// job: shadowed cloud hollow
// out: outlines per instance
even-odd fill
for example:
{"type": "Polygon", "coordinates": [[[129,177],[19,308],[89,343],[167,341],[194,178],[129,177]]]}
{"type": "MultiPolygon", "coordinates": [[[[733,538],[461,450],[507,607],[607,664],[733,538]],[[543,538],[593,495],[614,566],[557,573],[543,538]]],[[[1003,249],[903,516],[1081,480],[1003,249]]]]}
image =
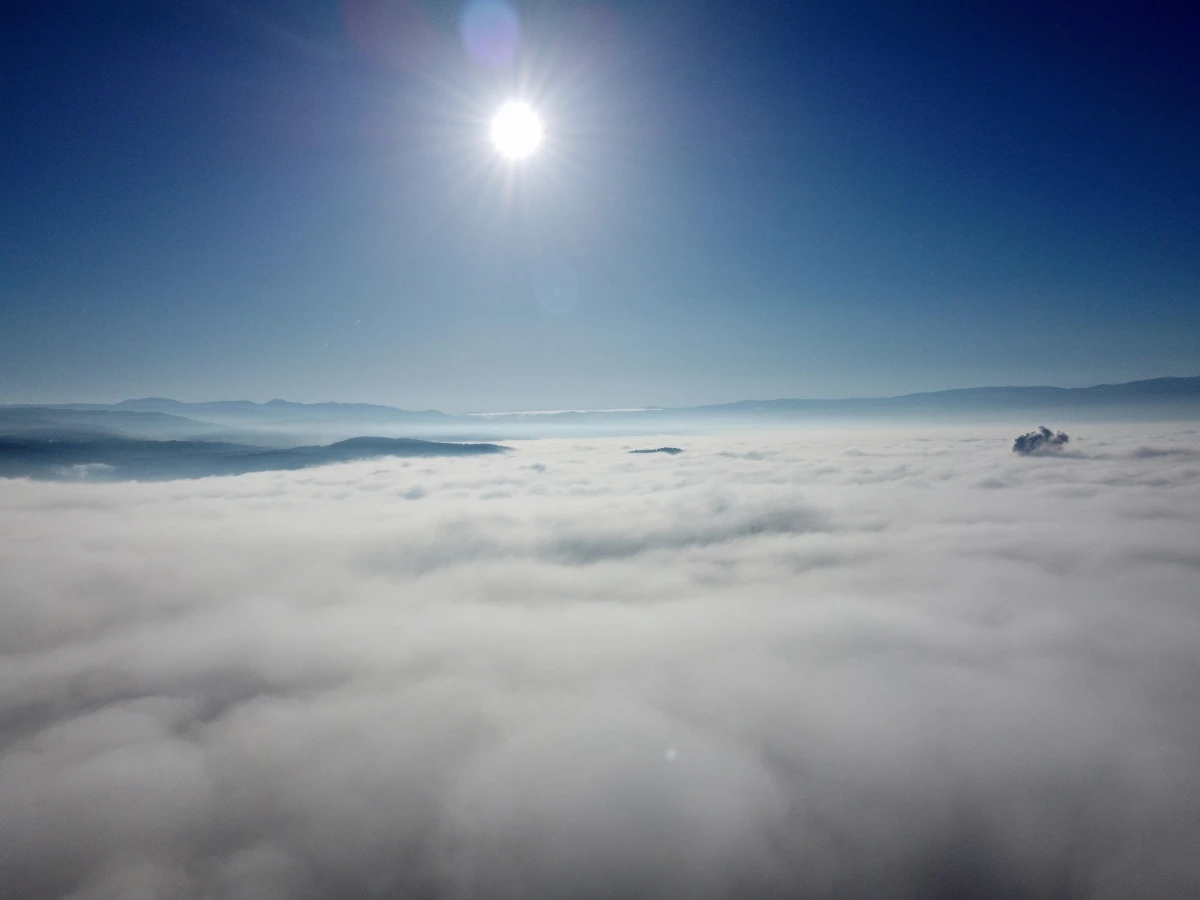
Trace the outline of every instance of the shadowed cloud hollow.
{"type": "Polygon", "coordinates": [[[526,442],[517,453],[453,458],[387,459],[193,481],[109,485],[0,480],[0,885],[25,900],[147,898],[799,898],[1180,898],[1200,887],[1200,748],[1197,577],[1200,573],[1200,435],[1179,429],[1127,436],[1096,427],[1071,460],[1010,455],[1008,430],[781,434],[689,439],[679,456],[629,456],[636,445],[607,440],[526,442]]]}

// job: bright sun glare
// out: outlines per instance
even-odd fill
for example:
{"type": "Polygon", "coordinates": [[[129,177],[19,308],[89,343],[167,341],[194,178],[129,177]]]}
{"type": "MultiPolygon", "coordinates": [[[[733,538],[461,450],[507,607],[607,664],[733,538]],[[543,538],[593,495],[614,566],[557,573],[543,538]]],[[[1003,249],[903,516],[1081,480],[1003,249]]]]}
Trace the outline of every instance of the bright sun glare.
{"type": "Polygon", "coordinates": [[[530,106],[520,101],[507,101],[496,113],[491,122],[491,139],[498,152],[509,159],[518,160],[527,157],[536,151],[543,139],[543,127],[540,119],[530,106]]]}

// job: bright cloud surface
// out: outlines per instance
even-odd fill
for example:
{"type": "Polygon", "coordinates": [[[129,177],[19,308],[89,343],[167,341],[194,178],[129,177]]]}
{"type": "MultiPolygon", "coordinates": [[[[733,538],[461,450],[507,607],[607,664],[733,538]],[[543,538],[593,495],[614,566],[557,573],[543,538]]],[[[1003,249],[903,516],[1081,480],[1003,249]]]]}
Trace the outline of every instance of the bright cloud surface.
{"type": "Polygon", "coordinates": [[[1200,684],[1200,433],[1179,429],[1130,436],[1095,426],[1057,457],[1015,458],[1009,432],[887,432],[672,438],[684,454],[626,454],[653,441],[522,442],[507,457],[375,462],[186,482],[104,485],[0,481],[0,643],[0,877],[21,898],[225,898],[1178,897],[1200,883],[1200,722],[1195,701],[1200,684]]]}

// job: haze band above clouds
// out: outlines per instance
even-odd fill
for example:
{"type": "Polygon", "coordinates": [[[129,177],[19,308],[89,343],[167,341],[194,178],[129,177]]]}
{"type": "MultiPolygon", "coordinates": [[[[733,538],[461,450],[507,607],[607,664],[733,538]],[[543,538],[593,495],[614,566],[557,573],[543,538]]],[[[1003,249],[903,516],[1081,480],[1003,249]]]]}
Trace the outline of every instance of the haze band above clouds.
{"type": "Polygon", "coordinates": [[[607,440],[523,442],[512,455],[422,461],[384,460],[199,481],[105,485],[0,480],[0,894],[25,898],[606,898],[610,897],[1177,898],[1200,888],[1200,662],[1200,433],[1177,428],[1129,437],[1096,425],[1051,458],[1011,455],[1011,430],[767,435],[687,439],[679,456],[624,452],[655,443],[607,440]]]}

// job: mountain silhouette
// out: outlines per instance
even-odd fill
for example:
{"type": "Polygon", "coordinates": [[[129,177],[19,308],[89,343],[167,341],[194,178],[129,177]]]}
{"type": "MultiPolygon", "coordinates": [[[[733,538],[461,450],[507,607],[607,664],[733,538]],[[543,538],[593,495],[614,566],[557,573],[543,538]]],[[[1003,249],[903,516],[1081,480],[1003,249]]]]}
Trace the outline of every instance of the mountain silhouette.
{"type": "Polygon", "coordinates": [[[57,439],[27,436],[0,438],[0,476],[58,480],[96,480],[100,481],[185,479],[276,470],[289,470],[334,463],[389,456],[416,457],[480,455],[506,452],[507,448],[489,443],[445,443],[406,438],[360,437],[324,446],[306,446],[278,449],[231,443],[196,441],[153,441],[111,437],[57,439]]]}
{"type": "Polygon", "coordinates": [[[309,446],[332,446],[336,440],[370,434],[441,441],[493,441],[513,438],[579,434],[648,435],[726,428],[802,426],[806,424],[956,422],[1025,423],[1031,420],[1116,421],[1200,420],[1200,377],[1171,377],[1079,388],[1033,387],[979,387],[871,398],[746,400],[730,403],[685,407],[466,415],[356,403],[297,403],[278,399],[260,403],[244,400],[186,402],[163,398],[141,398],[113,404],[76,404],[0,406],[0,436],[94,440],[103,434],[124,438],[232,443],[282,449],[309,446]]]}

